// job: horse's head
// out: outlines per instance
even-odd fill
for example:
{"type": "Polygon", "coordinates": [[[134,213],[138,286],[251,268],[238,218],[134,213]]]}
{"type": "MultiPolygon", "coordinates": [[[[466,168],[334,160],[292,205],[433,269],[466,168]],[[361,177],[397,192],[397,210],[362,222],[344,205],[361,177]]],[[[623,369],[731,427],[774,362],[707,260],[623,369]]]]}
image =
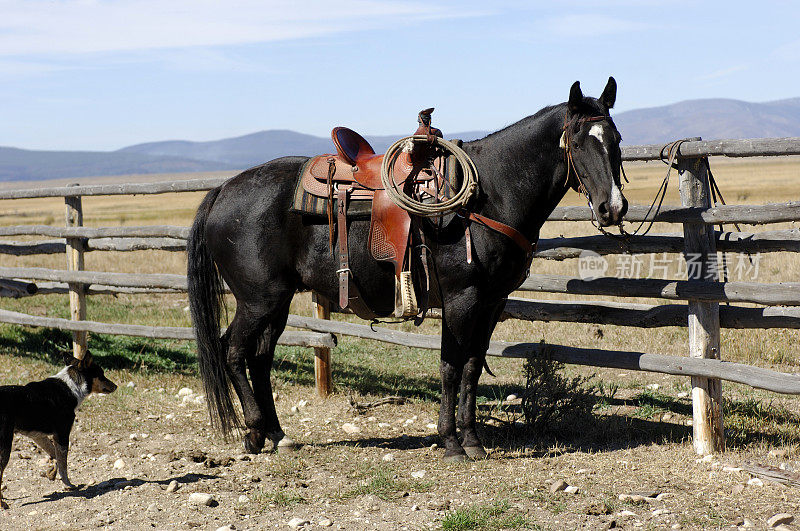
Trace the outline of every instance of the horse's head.
{"type": "Polygon", "coordinates": [[[620,135],[609,113],[615,102],[617,85],[613,77],[609,77],[607,85],[599,98],[584,97],[578,80],[572,85],[567,106],[561,145],[564,150],[567,163],[567,184],[586,195],[600,225],[607,226],[619,224],[627,210],[628,204],[621,192],[620,172],[621,166],[620,135]]]}

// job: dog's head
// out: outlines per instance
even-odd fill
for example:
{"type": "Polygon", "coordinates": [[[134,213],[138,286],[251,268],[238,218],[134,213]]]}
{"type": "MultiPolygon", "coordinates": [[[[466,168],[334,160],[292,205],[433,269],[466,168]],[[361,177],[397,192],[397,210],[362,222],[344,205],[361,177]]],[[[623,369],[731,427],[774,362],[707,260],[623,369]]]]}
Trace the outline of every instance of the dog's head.
{"type": "MultiPolygon", "coordinates": [[[[95,363],[91,353],[88,351],[82,359],[75,358],[70,355],[64,355],[64,361],[68,368],[67,373],[71,375],[73,371],[85,382],[89,393],[108,394],[113,392],[117,389],[117,385],[105,377],[103,369],[95,363]]],[[[75,381],[79,378],[73,378],[75,381]]]]}

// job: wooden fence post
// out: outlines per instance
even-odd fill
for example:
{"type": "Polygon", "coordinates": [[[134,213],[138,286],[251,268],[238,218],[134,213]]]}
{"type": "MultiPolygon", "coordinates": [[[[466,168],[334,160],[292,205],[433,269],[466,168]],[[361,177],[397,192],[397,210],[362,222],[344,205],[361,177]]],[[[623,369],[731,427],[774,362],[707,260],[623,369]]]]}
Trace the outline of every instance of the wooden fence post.
{"type": "MultiPolygon", "coordinates": [[[[69,283],[69,292],[71,321],[82,321],[86,319],[86,285],[81,283],[69,283]]],[[[84,241],[80,238],[66,238],[66,247],[67,269],[71,271],[82,271],[84,267],[84,241]]],[[[78,227],[83,225],[82,201],[80,196],[65,196],[66,214],[65,218],[67,227],[78,227]]],[[[78,359],[82,359],[86,355],[89,334],[85,331],[73,331],[73,356],[78,359]]]]}
{"type": "MultiPolygon", "coordinates": [[[[319,396],[325,398],[332,392],[332,373],[330,359],[331,348],[327,347],[314,347],[315,359],[314,363],[316,387],[319,396]]],[[[313,318],[322,319],[330,319],[330,302],[324,297],[312,291],[313,318]]]]}
{"type": "MultiPolygon", "coordinates": [[[[693,426],[693,445],[698,454],[705,455],[723,451],[725,445],[723,423],[721,380],[692,376],[693,426]]],[[[689,356],[695,358],[720,359],[720,336],[719,303],[688,300],[689,356]]],[[[699,223],[684,223],[685,252],[688,280],[719,280],[714,232],[714,226],[699,223]]],[[[677,165],[680,175],[680,193],[683,206],[705,208],[711,205],[707,167],[705,158],[693,158],[679,157],[677,165]]]]}

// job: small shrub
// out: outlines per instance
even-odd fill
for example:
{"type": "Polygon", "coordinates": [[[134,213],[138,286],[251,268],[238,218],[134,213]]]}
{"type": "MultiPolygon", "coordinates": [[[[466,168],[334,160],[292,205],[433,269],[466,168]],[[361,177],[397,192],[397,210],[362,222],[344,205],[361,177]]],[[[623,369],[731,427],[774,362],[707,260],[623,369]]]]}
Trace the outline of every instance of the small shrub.
{"type": "Polygon", "coordinates": [[[522,409],[528,428],[536,432],[553,431],[563,427],[566,420],[589,417],[597,401],[594,385],[590,385],[595,375],[587,377],[578,376],[571,378],[562,375],[564,364],[542,357],[529,357],[524,366],[526,382],[526,389],[522,398],[522,409]]]}

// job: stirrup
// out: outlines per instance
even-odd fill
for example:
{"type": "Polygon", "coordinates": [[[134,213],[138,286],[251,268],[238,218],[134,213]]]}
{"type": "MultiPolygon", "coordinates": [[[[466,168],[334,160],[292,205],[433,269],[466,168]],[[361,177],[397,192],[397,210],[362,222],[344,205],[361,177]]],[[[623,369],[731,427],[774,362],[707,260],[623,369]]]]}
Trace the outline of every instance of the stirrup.
{"type": "Polygon", "coordinates": [[[395,308],[393,316],[397,318],[405,318],[417,316],[419,312],[416,296],[410,271],[401,271],[400,277],[396,277],[395,302],[395,308]]]}

